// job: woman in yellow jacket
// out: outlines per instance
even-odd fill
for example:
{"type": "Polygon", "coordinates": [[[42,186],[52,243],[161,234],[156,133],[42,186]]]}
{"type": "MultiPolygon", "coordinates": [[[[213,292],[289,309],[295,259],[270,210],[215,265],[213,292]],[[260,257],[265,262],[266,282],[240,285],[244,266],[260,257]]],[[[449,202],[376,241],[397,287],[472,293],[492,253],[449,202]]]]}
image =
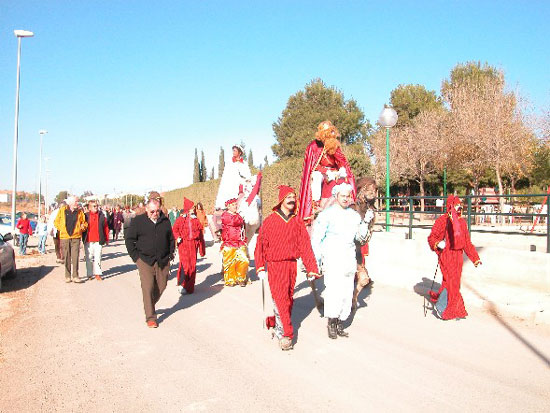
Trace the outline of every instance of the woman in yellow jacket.
{"type": "Polygon", "coordinates": [[[72,281],[76,283],[81,283],[84,281],[79,277],[78,268],[79,262],[80,244],[83,231],[87,230],[87,225],[83,211],[77,206],[78,198],[71,195],[66,202],[68,204],[60,209],[54,222],[55,226],[58,230],[65,263],[65,282],[69,283],[72,281]],[[72,264],[72,272],[71,269],[71,262],[72,264]]]}

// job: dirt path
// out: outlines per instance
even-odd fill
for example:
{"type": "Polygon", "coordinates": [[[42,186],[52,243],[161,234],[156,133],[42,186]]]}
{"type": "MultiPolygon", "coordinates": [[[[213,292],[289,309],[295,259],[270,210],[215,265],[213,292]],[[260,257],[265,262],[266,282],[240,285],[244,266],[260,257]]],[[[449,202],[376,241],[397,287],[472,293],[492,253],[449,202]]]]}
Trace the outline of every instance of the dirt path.
{"type": "MultiPolygon", "coordinates": [[[[375,285],[349,328],[350,338],[331,341],[326,336],[326,323],[315,310],[313,300],[303,279],[299,279],[293,321],[299,332],[294,351],[282,352],[262,327],[260,282],[241,288],[224,288],[219,280],[220,263],[217,248],[208,248],[206,258],[199,261],[196,292],[190,296],[179,296],[172,279],[158,306],[160,328],[153,330],[145,327],[137,270],[126,254],[122,241],[104,249],[105,280],[76,285],[63,283],[63,268],[56,266],[52,253],[13,281],[5,282],[9,292],[0,294],[0,372],[0,412],[50,411],[159,411],[370,411],[547,411],[550,401],[550,332],[545,328],[526,325],[520,321],[498,319],[487,313],[470,308],[470,318],[457,322],[442,322],[422,312],[422,300],[418,295],[400,289],[375,285]]],[[[81,275],[86,269],[81,262],[81,275]]]]}

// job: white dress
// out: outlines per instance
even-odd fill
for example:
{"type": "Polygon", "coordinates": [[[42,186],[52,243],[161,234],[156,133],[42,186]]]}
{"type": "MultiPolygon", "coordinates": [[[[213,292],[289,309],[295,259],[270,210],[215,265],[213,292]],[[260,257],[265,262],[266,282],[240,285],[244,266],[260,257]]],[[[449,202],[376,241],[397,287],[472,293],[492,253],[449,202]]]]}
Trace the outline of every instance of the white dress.
{"type": "Polygon", "coordinates": [[[343,321],[350,315],[351,309],[355,275],[357,267],[355,239],[365,238],[368,231],[368,224],[362,221],[360,215],[354,210],[350,208],[344,209],[339,204],[334,204],[320,213],[314,223],[312,238],[312,247],[323,274],[325,284],[324,299],[324,317],[329,318],[338,318],[343,321]]]}
{"type": "Polygon", "coordinates": [[[232,162],[226,165],[221,179],[215,204],[215,208],[222,209],[226,208],[225,203],[228,200],[234,198],[238,198],[240,184],[244,187],[247,181],[250,181],[251,177],[251,173],[247,162],[236,162],[230,161],[232,162]]]}

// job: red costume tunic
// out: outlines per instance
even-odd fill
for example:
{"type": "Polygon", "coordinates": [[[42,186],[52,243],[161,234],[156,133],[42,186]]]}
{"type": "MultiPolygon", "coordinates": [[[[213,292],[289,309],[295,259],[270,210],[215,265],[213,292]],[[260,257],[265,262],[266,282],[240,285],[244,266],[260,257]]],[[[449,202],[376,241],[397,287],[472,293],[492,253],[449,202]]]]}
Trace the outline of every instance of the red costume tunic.
{"type": "MultiPolygon", "coordinates": [[[[355,180],[348,161],[339,147],[332,156],[323,150],[323,143],[315,139],[306,148],[303,168],[303,172],[300,189],[299,204],[300,208],[297,215],[303,220],[310,219],[313,217],[313,204],[311,182],[311,176],[313,172],[317,170],[324,174],[329,170],[337,171],[344,166],[347,175],[345,182],[351,184],[353,188],[352,196],[355,200],[356,193],[355,180]]],[[[337,182],[334,180],[329,182],[323,182],[321,197],[328,198],[332,196],[332,188],[337,182]]]]}
{"type": "Polygon", "coordinates": [[[186,289],[187,293],[193,293],[195,284],[196,272],[197,249],[202,257],[205,255],[205,244],[202,223],[195,217],[188,214],[177,218],[172,229],[175,239],[182,238],[178,246],[179,260],[180,261],[177,276],[178,285],[182,285],[186,289]]]}
{"type": "MultiPolygon", "coordinates": [[[[278,209],[264,221],[257,239],[254,257],[257,273],[263,270],[267,271],[269,284],[273,298],[281,319],[285,337],[293,338],[293,328],[291,322],[291,315],[293,304],[293,296],[297,272],[296,260],[301,257],[308,273],[319,273],[315,257],[312,249],[309,235],[302,220],[298,219],[293,215],[287,217],[278,209]]],[[[274,317],[268,317],[266,323],[269,327],[273,327],[275,323],[274,317]]]]}
{"type": "Polygon", "coordinates": [[[244,220],[238,213],[234,214],[227,211],[225,211],[222,215],[221,219],[222,223],[222,241],[221,250],[225,247],[235,248],[239,248],[246,245],[246,238],[244,235],[244,220]]]}
{"type": "Polygon", "coordinates": [[[477,265],[480,259],[478,254],[470,239],[466,221],[455,212],[453,214],[455,204],[460,202],[457,197],[450,196],[447,202],[447,209],[448,213],[439,217],[435,222],[428,238],[428,242],[431,249],[437,253],[443,278],[441,286],[438,293],[429,292],[433,300],[436,301],[443,290],[446,289],[448,296],[447,306],[441,315],[442,319],[448,319],[463,318],[467,316],[462,295],[461,296],[460,290],[463,260],[463,252],[465,252],[469,259],[477,265]],[[442,250],[437,247],[437,243],[445,239],[445,246],[442,250]]]}

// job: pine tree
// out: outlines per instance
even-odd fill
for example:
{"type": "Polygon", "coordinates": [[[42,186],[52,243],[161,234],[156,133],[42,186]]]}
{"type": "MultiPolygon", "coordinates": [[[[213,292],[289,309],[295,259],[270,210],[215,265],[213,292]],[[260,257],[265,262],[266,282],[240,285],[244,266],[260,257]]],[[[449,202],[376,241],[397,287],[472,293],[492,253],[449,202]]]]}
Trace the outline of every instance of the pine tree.
{"type": "Polygon", "coordinates": [[[193,183],[197,183],[201,181],[200,178],[200,168],[199,164],[198,157],[197,149],[195,148],[194,168],[193,177],[193,183]]]}
{"type": "Polygon", "coordinates": [[[207,181],[207,168],[206,168],[204,152],[201,149],[201,155],[200,174],[200,181],[203,182],[207,181]]]}
{"type": "Polygon", "coordinates": [[[220,178],[222,177],[225,165],[224,155],[224,151],[223,147],[220,147],[219,163],[218,170],[218,178],[220,178]]]}
{"type": "Polygon", "coordinates": [[[210,180],[213,180],[214,178],[214,168],[213,166],[211,172],[210,176],[210,180]]]}
{"type": "Polygon", "coordinates": [[[267,155],[266,155],[264,159],[264,168],[269,166],[269,163],[267,155]]]}

